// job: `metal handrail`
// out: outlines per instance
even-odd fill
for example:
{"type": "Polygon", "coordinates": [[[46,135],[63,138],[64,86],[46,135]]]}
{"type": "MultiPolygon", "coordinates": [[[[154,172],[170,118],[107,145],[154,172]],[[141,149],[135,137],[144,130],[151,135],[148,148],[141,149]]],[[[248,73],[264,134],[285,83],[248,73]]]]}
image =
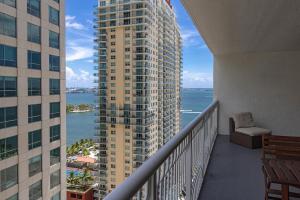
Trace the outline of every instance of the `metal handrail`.
{"type": "Polygon", "coordinates": [[[191,131],[200,123],[206,120],[207,115],[216,109],[219,105],[218,101],[215,101],[210,105],[200,114],[182,130],[163,146],[153,155],[147,160],[129,177],[121,184],[118,186],[109,194],[103,199],[108,200],[114,200],[129,199],[133,197],[147,182],[151,178],[152,178],[156,171],[161,165],[172,153],[187,137],[191,136],[191,131]]]}

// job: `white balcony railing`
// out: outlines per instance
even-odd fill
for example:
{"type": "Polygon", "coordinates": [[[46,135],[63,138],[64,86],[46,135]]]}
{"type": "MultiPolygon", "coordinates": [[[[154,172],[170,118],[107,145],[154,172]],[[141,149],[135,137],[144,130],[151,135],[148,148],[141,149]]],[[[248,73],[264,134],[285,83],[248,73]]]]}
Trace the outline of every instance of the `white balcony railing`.
{"type": "Polygon", "coordinates": [[[106,196],[105,200],[120,200],[135,199],[158,200],[177,200],[181,199],[192,200],[197,199],[199,195],[206,170],[214,144],[218,129],[218,114],[219,106],[218,102],[214,102],[202,113],[181,131],[177,134],[139,167],[136,171],[121,184],[109,194],[106,196]]]}

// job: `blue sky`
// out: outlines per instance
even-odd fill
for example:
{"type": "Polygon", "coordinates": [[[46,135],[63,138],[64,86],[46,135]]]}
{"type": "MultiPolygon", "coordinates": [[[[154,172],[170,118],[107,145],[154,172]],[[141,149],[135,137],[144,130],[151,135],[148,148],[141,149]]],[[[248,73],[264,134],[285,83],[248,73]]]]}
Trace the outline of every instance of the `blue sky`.
{"type": "MultiPolygon", "coordinates": [[[[93,12],[94,8],[92,7],[96,4],[97,0],[84,0],[78,1],[70,0],[66,0],[66,38],[67,82],[67,87],[90,87],[94,86],[93,81],[94,80],[93,73],[95,72],[93,68],[93,52],[94,54],[93,45],[93,18],[94,20],[93,12]]],[[[212,64],[213,66],[212,55],[202,39],[189,16],[182,5],[179,0],[171,0],[174,9],[176,14],[178,23],[180,27],[183,43],[183,87],[188,88],[205,88],[212,87],[212,64]]]]}

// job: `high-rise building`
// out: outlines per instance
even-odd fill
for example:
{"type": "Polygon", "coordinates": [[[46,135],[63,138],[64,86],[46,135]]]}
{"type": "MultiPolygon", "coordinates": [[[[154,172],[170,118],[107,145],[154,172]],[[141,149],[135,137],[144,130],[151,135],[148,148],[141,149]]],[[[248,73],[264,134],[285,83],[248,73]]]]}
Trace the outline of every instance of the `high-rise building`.
{"type": "Polygon", "coordinates": [[[181,77],[181,39],[179,29],[176,22],[174,11],[170,2],[165,0],[99,0],[95,13],[96,17],[96,46],[97,52],[96,65],[99,90],[98,94],[99,106],[96,135],[98,139],[100,152],[99,157],[99,189],[101,198],[111,191],[127,177],[150,156],[180,130],[180,99],[181,77]]]}
{"type": "Polygon", "coordinates": [[[66,146],[65,95],[65,73],[64,0],[0,0],[0,200],[35,200],[39,199],[48,200],[64,200],[66,195],[65,184],[65,150],[66,146]]]}

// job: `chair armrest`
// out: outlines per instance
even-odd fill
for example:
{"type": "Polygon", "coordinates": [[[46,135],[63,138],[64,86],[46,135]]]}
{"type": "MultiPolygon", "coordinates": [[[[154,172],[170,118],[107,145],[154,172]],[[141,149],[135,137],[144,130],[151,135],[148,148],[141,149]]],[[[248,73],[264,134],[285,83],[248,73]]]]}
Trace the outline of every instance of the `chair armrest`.
{"type": "Polygon", "coordinates": [[[229,130],[230,134],[233,134],[235,131],[235,124],[233,118],[230,117],[229,120],[229,130]]]}

